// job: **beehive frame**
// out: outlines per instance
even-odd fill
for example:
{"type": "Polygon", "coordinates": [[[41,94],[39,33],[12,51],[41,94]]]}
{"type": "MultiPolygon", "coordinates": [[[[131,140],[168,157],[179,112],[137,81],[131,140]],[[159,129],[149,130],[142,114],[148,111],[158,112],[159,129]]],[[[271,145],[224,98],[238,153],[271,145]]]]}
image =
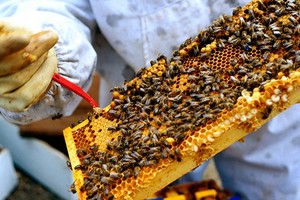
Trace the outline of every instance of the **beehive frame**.
{"type": "Polygon", "coordinates": [[[151,62],[151,67],[140,70],[135,78],[122,86],[113,88],[113,99],[110,105],[104,109],[96,108],[88,115],[88,119],[76,126],[67,128],[64,132],[75,180],[72,191],[77,191],[80,199],[144,199],[196,167],[214,155],[258,128],[273,117],[299,101],[300,66],[299,35],[300,31],[299,18],[299,1],[254,0],[242,8],[236,8],[233,12],[233,16],[222,16],[196,37],[187,39],[174,53],[169,60],[162,55],[151,62]]]}

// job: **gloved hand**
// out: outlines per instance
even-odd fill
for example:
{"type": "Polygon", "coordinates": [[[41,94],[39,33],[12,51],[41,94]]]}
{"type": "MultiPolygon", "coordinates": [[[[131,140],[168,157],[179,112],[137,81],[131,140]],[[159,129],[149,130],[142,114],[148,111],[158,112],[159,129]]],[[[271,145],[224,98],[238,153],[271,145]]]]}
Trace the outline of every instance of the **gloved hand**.
{"type": "Polygon", "coordinates": [[[52,77],[57,68],[57,60],[55,51],[53,47],[58,39],[57,35],[52,31],[44,31],[33,34],[29,31],[21,27],[8,24],[10,23],[0,21],[0,107],[13,112],[20,112],[24,111],[43,97],[51,83],[52,77]]]}

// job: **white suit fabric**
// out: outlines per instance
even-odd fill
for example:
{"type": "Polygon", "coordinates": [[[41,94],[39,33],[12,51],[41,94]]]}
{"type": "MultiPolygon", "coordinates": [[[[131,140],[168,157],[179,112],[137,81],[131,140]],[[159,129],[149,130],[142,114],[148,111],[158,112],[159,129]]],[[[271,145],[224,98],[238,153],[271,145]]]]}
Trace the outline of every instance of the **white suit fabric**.
{"type": "MultiPolygon", "coordinates": [[[[160,0],[145,1],[141,0],[93,0],[87,1],[81,0],[54,0],[50,1],[40,0],[0,0],[0,17],[18,21],[37,30],[47,28],[55,29],[59,36],[59,41],[55,48],[57,52],[59,73],[63,76],[87,90],[91,82],[91,77],[96,67],[102,77],[110,86],[121,85],[124,79],[130,80],[135,70],[148,65],[150,60],[155,59],[160,53],[169,57],[174,49],[186,39],[195,36],[201,29],[206,27],[221,14],[231,14],[232,8],[238,5],[242,5],[248,1],[218,0],[160,0]]],[[[265,125],[255,133],[250,134],[246,139],[246,143],[237,143],[218,155],[215,160],[225,187],[241,195],[243,199],[268,199],[272,200],[289,199],[300,199],[300,181],[298,172],[300,149],[300,108],[297,104],[265,125]]],[[[4,118],[13,123],[26,124],[60,113],[66,116],[71,114],[81,99],[71,92],[67,91],[56,83],[43,99],[27,111],[23,113],[13,113],[0,109],[1,114],[4,118]]],[[[197,180],[202,176],[197,173],[187,175],[197,180]]],[[[203,167],[195,170],[202,173],[203,167]]],[[[106,97],[110,97],[109,92],[106,97]]]]}

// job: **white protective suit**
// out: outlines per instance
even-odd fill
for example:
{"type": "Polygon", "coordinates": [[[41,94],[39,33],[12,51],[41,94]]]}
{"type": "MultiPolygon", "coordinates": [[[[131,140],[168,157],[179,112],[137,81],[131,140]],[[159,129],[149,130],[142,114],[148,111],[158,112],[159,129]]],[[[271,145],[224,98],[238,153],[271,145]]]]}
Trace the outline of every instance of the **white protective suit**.
{"type": "MultiPolygon", "coordinates": [[[[220,0],[154,0],[150,1],[132,0],[48,0],[0,0],[0,17],[20,22],[24,25],[39,30],[47,28],[53,29],[59,34],[59,42],[55,45],[58,61],[58,72],[65,77],[87,90],[91,82],[91,76],[96,66],[96,55],[98,55],[97,67],[102,79],[111,87],[122,84],[125,79],[129,80],[135,71],[144,66],[148,66],[149,61],[156,58],[160,53],[169,57],[177,46],[189,37],[195,36],[202,28],[206,27],[221,14],[231,14],[233,7],[246,3],[248,1],[220,0]]],[[[272,200],[287,199],[300,199],[300,172],[296,171],[300,163],[300,106],[296,105],[271,121],[255,133],[248,136],[245,143],[235,144],[217,156],[215,160],[225,187],[236,193],[241,194],[244,199],[268,199],[272,200]]],[[[24,113],[14,113],[0,109],[1,116],[12,123],[25,124],[48,117],[57,113],[61,113],[65,116],[70,115],[79,103],[81,99],[71,92],[55,84],[49,91],[46,96],[24,113]]],[[[110,99],[109,93],[102,91],[100,99],[110,99]]],[[[201,177],[193,175],[196,179],[201,177]]]]}

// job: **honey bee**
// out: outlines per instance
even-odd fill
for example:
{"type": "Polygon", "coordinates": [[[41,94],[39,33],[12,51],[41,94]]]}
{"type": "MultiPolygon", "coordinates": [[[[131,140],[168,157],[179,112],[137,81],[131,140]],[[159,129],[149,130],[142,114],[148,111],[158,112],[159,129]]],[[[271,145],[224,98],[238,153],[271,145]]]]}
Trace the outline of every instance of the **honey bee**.
{"type": "Polygon", "coordinates": [[[272,47],[271,45],[270,45],[262,45],[261,44],[260,49],[262,52],[268,51],[273,48],[272,47]]]}
{"type": "Polygon", "coordinates": [[[130,156],[136,159],[137,160],[139,160],[143,157],[136,151],[134,151],[130,153],[130,156]]]}
{"type": "Polygon", "coordinates": [[[253,20],[255,18],[255,14],[253,10],[251,9],[246,10],[248,11],[248,13],[251,17],[253,20]]]}
{"type": "MultiPolygon", "coordinates": [[[[175,50],[172,55],[173,55],[173,59],[171,61],[177,60],[175,58],[179,57],[180,54],[178,50],[175,50]]],[[[180,48],[179,47],[179,49],[180,49],[180,48]]]]}
{"type": "Polygon", "coordinates": [[[150,64],[152,67],[155,63],[156,65],[156,60],[152,60],[151,59],[150,64]]]}
{"type": "Polygon", "coordinates": [[[76,192],[75,182],[73,182],[70,187],[70,193],[71,191],[74,195],[77,191],[76,192]]]}
{"type": "Polygon", "coordinates": [[[140,167],[137,166],[135,167],[134,168],[133,176],[136,178],[138,177],[140,171],[140,167]]]}
{"type": "Polygon", "coordinates": [[[111,157],[110,157],[109,161],[113,163],[117,163],[118,159],[119,158],[115,155],[111,157]]]}
{"type": "Polygon", "coordinates": [[[88,152],[84,149],[78,148],[76,151],[77,156],[85,156],[87,153],[88,152]]]}
{"type": "Polygon", "coordinates": [[[147,70],[147,68],[145,67],[142,68],[138,70],[140,71],[137,71],[136,75],[137,77],[141,77],[147,70]]]}
{"type": "Polygon", "coordinates": [[[204,90],[203,91],[204,93],[208,93],[211,92],[212,87],[210,85],[206,85],[204,90]]]}
{"type": "Polygon", "coordinates": [[[242,7],[240,6],[236,7],[233,9],[232,15],[236,15],[241,11],[242,7]]]}
{"type": "Polygon", "coordinates": [[[185,137],[186,135],[183,133],[175,133],[174,138],[176,141],[176,142],[180,143],[185,137]]]}
{"type": "Polygon", "coordinates": [[[239,84],[240,82],[238,79],[233,76],[230,76],[230,80],[234,83],[239,84]]]}
{"type": "MultiPolygon", "coordinates": [[[[292,38],[291,34],[293,33],[282,33],[280,38],[283,40],[285,39],[288,40],[292,39],[292,38]]],[[[290,29],[289,28],[289,30],[290,30],[290,29]]]]}
{"type": "Polygon", "coordinates": [[[193,45],[193,46],[191,50],[192,51],[190,51],[193,56],[197,56],[200,52],[198,45],[193,45]]]}
{"type": "Polygon", "coordinates": [[[238,45],[241,41],[241,38],[237,37],[234,35],[233,35],[228,38],[228,42],[234,45],[238,45]]]}
{"type": "Polygon", "coordinates": [[[180,162],[182,158],[182,155],[179,148],[175,148],[174,153],[177,161],[180,162]]]}
{"type": "Polygon", "coordinates": [[[60,113],[55,113],[55,114],[51,116],[52,120],[59,119],[64,115],[60,113]]]}
{"type": "Polygon", "coordinates": [[[93,198],[96,194],[99,189],[96,184],[95,186],[94,184],[94,186],[88,189],[87,193],[87,197],[89,198],[93,198]]]}
{"type": "Polygon", "coordinates": [[[109,177],[113,179],[117,179],[121,178],[121,174],[116,172],[110,172],[110,173],[109,177]]]}
{"type": "MultiPolygon", "coordinates": [[[[108,196],[108,200],[113,200],[115,198],[114,195],[110,194],[108,196]]],[[[101,199],[103,198],[98,198],[101,199]]]]}
{"type": "Polygon", "coordinates": [[[243,43],[245,44],[242,44],[245,50],[247,51],[251,51],[252,49],[252,47],[247,43],[243,43]]]}
{"type": "Polygon", "coordinates": [[[119,130],[117,126],[110,126],[106,129],[109,131],[110,131],[114,132],[119,130]]]}
{"type": "Polygon", "coordinates": [[[286,41],[286,40],[282,42],[282,46],[287,49],[290,49],[292,46],[293,48],[294,42],[293,40],[286,41]]]}
{"type": "Polygon", "coordinates": [[[200,60],[203,60],[210,56],[211,52],[204,52],[206,53],[201,53],[200,56],[200,60]]]}
{"type": "Polygon", "coordinates": [[[72,170],[72,167],[70,161],[67,160],[66,163],[67,167],[71,170],[72,170]]]}
{"type": "Polygon", "coordinates": [[[267,8],[263,1],[261,0],[259,0],[258,3],[259,9],[262,10],[266,10],[267,8]]]}
{"type": "Polygon", "coordinates": [[[113,178],[102,176],[102,178],[100,180],[101,183],[107,185],[113,182],[112,179],[113,178]]]}
{"type": "Polygon", "coordinates": [[[230,65],[234,67],[238,62],[239,61],[235,58],[232,58],[230,61],[230,65]]]}
{"type": "Polygon", "coordinates": [[[87,118],[89,122],[91,122],[93,118],[93,113],[92,112],[88,112],[87,114],[87,118]]]}
{"type": "Polygon", "coordinates": [[[83,166],[79,164],[80,165],[76,165],[74,168],[75,170],[79,169],[83,169],[84,167],[83,166]]]}
{"type": "Polygon", "coordinates": [[[287,13],[286,9],[282,7],[278,7],[275,11],[275,15],[279,17],[286,14],[287,13]]]}
{"type": "Polygon", "coordinates": [[[240,16],[239,18],[240,22],[241,27],[242,26],[246,26],[246,22],[244,18],[240,16]]]}
{"type": "Polygon", "coordinates": [[[217,42],[218,47],[221,48],[225,48],[225,44],[226,40],[224,39],[218,39],[217,42]]]}
{"type": "Polygon", "coordinates": [[[263,120],[268,118],[270,114],[272,111],[272,106],[270,106],[266,107],[267,108],[263,111],[265,112],[262,112],[262,118],[263,120]]]}
{"type": "Polygon", "coordinates": [[[161,153],[161,158],[167,158],[168,156],[168,154],[166,150],[164,148],[161,153]]]}

